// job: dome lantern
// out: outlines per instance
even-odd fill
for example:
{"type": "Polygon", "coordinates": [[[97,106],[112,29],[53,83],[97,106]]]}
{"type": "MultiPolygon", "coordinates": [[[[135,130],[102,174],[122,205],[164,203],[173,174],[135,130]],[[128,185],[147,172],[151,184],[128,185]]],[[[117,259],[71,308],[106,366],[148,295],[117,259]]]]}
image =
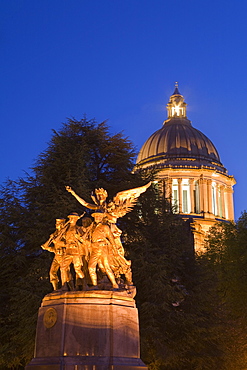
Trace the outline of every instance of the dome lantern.
{"type": "Polygon", "coordinates": [[[175,85],[175,89],[174,92],[170,97],[170,99],[167,105],[168,117],[168,119],[171,118],[181,117],[186,118],[186,108],[187,104],[184,102],[184,98],[179,92],[178,88],[178,84],[176,81],[175,85]]]}

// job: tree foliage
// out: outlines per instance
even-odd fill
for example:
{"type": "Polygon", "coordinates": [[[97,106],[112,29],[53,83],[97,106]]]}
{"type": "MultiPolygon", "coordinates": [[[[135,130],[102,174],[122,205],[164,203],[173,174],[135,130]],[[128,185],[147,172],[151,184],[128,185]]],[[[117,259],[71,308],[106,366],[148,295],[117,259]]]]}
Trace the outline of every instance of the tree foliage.
{"type": "Polygon", "coordinates": [[[69,119],[58,132],[54,131],[47,148],[38,158],[30,174],[15,181],[10,180],[2,186],[0,197],[0,225],[1,229],[0,242],[0,256],[1,262],[0,279],[1,283],[0,298],[1,302],[0,311],[0,365],[4,369],[9,367],[18,369],[25,365],[33,356],[35,330],[38,309],[43,296],[52,290],[47,276],[51,259],[50,253],[41,251],[40,245],[49,238],[50,233],[54,231],[55,219],[65,217],[74,210],[81,214],[86,210],[65,190],[65,185],[72,185],[78,194],[82,194],[89,202],[91,191],[97,187],[105,187],[111,196],[116,192],[129,187],[133,176],[131,172],[135,155],[132,143],[120,133],[112,136],[105,122],[98,124],[94,121],[85,118],[81,120],[69,119]]]}
{"type": "Polygon", "coordinates": [[[210,262],[218,278],[219,290],[220,294],[226,305],[230,308],[231,312],[235,317],[242,316],[247,320],[247,313],[245,309],[247,298],[247,292],[246,288],[247,284],[247,214],[245,211],[236,223],[219,223],[212,229],[208,239],[208,245],[207,252],[205,256],[210,262]]]}
{"type": "MultiPolygon", "coordinates": [[[[188,225],[171,210],[154,185],[141,195],[133,211],[119,220],[119,226],[123,231],[123,241],[127,256],[132,262],[133,280],[137,288],[136,300],[140,316],[142,358],[152,370],[178,370],[244,369],[246,336],[243,329],[246,324],[245,304],[246,300],[246,263],[247,217],[245,213],[236,224],[223,224],[214,228],[210,236],[207,253],[202,257],[195,257],[192,248],[193,239],[188,225]]],[[[131,174],[135,156],[133,144],[120,133],[112,136],[105,121],[99,124],[85,117],[81,120],[69,119],[58,131],[54,131],[47,148],[38,158],[30,173],[16,181],[9,180],[2,186],[0,194],[0,258],[1,262],[0,279],[1,283],[0,296],[0,369],[21,369],[31,360],[33,353],[37,314],[42,298],[51,291],[48,275],[52,255],[40,248],[54,230],[55,218],[65,217],[73,211],[81,214],[86,210],[65,189],[66,184],[70,186],[88,202],[91,191],[100,187],[106,188],[111,199],[118,191],[140,186],[147,182],[153,174],[131,174]]]]}
{"type": "Polygon", "coordinates": [[[134,280],[137,287],[137,303],[140,315],[140,325],[142,345],[142,358],[151,370],[176,369],[205,369],[222,368],[224,354],[221,347],[223,335],[221,320],[218,313],[220,304],[211,271],[203,260],[196,259],[193,253],[192,236],[187,224],[180,218],[170,212],[164,200],[160,199],[154,188],[150,189],[141,199],[141,204],[123,220],[126,224],[123,228],[127,232],[125,246],[133,262],[134,280]]]}
{"type": "Polygon", "coordinates": [[[219,299],[221,304],[220,317],[223,323],[224,337],[222,341],[222,349],[224,352],[224,369],[245,369],[247,365],[247,333],[246,333],[247,317],[246,309],[247,295],[247,213],[243,212],[241,216],[236,223],[218,223],[212,228],[208,238],[207,252],[203,257],[207,262],[211,270],[211,274],[215,276],[215,283],[219,299]]]}

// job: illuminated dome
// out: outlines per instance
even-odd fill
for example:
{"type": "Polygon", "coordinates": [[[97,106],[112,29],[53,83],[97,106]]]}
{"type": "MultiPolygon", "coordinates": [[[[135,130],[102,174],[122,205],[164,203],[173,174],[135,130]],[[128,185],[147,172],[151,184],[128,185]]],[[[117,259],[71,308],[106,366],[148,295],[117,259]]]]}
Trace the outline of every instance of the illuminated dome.
{"type": "Polygon", "coordinates": [[[167,120],[164,121],[163,126],[149,137],[140,150],[134,170],[136,172],[143,169],[148,171],[154,169],[153,177],[155,178],[154,185],[163,197],[167,200],[172,212],[179,214],[184,220],[189,222],[194,240],[194,247],[196,252],[200,253],[205,251],[205,241],[210,228],[218,221],[229,221],[234,219],[233,187],[236,182],[233,176],[228,175],[226,168],[223,167],[218,153],[211,140],[200,131],[193,127],[191,123],[186,116],[186,104],[183,97],[179,92],[177,83],[176,83],[174,92],[171,96],[167,105],[168,115],[167,120]]]}
{"type": "Polygon", "coordinates": [[[176,168],[187,167],[200,168],[204,167],[226,173],[226,170],[220,161],[219,155],[213,143],[201,132],[193,127],[186,116],[186,104],[183,97],[179,92],[177,85],[173,94],[167,106],[168,110],[168,119],[163,123],[163,127],[152,134],[142,147],[139,153],[136,164],[146,168],[160,168],[171,167],[176,168]]]}

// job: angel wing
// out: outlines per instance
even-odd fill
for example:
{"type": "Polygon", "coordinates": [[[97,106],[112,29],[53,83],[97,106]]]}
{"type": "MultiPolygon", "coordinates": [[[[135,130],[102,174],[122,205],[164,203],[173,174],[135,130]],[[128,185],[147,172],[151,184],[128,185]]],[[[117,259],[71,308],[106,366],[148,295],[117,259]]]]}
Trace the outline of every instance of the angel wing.
{"type": "Polygon", "coordinates": [[[136,188],[130,189],[117,193],[112,202],[109,203],[107,209],[107,213],[117,218],[122,217],[127,213],[130,212],[136,203],[139,196],[146,191],[149,186],[150,186],[152,182],[149,182],[149,183],[143,186],[136,188]]]}

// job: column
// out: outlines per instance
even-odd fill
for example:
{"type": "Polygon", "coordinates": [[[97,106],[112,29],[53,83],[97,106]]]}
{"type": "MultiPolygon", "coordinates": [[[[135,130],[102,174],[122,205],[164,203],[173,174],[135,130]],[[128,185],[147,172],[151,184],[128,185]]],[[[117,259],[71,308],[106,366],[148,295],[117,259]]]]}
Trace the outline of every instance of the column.
{"type": "Polygon", "coordinates": [[[172,194],[172,179],[168,177],[164,179],[164,196],[167,200],[171,200],[172,194]]]}
{"type": "Polygon", "coordinates": [[[207,186],[208,202],[208,212],[211,213],[212,213],[212,180],[210,179],[211,180],[207,180],[207,186]]]}
{"type": "Polygon", "coordinates": [[[194,182],[195,192],[195,213],[200,213],[200,189],[199,180],[198,180],[194,182]]]}
{"type": "Polygon", "coordinates": [[[190,205],[191,213],[195,213],[195,207],[194,192],[195,189],[194,178],[190,178],[189,180],[190,190],[190,205]]]}
{"type": "Polygon", "coordinates": [[[222,184],[220,187],[220,198],[221,204],[222,216],[220,217],[225,218],[225,208],[224,193],[224,187],[222,184]]]}
{"type": "Polygon", "coordinates": [[[207,185],[207,181],[206,179],[202,179],[202,183],[203,195],[203,210],[204,212],[208,212],[208,198],[207,185]]]}
{"type": "Polygon", "coordinates": [[[216,216],[219,216],[220,213],[219,210],[220,212],[219,207],[219,186],[216,182],[216,216]]]}
{"type": "Polygon", "coordinates": [[[231,186],[228,186],[226,190],[226,197],[227,201],[226,203],[227,215],[227,219],[230,220],[234,220],[234,214],[233,197],[233,190],[231,186]]]}
{"type": "Polygon", "coordinates": [[[200,178],[199,181],[199,200],[200,198],[199,213],[200,213],[204,211],[204,201],[203,186],[203,178],[200,178]]]}
{"type": "Polygon", "coordinates": [[[179,213],[182,213],[182,178],[178,178],[177,181],[178,179],[178,192],[179,208],[179,213]]]}

